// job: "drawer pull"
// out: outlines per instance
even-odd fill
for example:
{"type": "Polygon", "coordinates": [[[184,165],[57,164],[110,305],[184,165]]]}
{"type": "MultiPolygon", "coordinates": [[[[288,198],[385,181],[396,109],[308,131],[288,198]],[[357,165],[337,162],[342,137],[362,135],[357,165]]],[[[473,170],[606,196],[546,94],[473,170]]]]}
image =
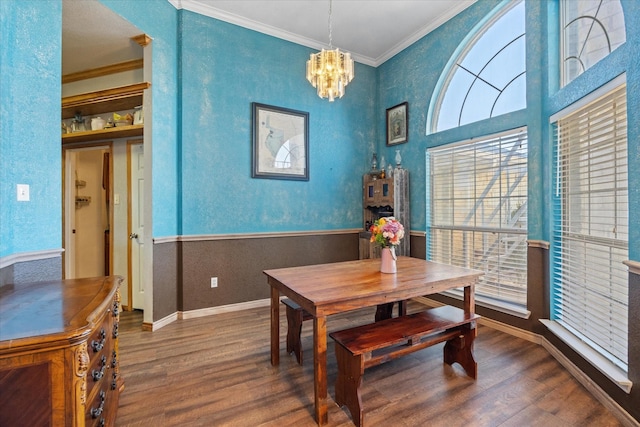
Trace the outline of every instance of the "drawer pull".
{"type": "Polygon", "coordinates": [[[116,390],[117,386],[117,374],[115,371],[113,374],[113,379],[111,384],[111,388],[112,390],[116,390]]]}
{"type": "Polygon", "coordinates": [[[112,355],[111,367],[114,368],[116,367],[117,363],[117,354],[115,350],[113,350],[112,355]]]}
{"type": "Polygon", "coordinates": [[[118,333],[119,325],[120,324],[116,323],[113,326],[113,330],[112,334],[114,339],[118,337],[118,333]]]}
{"type": "Polygon", "coordinates": [[[106,341],[106,333],[104,329],[105,328],[101,328],[100,335],[101,339],[100,341],[92,340],[91,345],[92,348],[96,353],[102,350],[106,341]]]}
{"type": "Polygon", "coordinates": [[[113,308],[112,313],[113,317],[117,317],[119,313],[119,305],[117,301],[114,301],[113,306],[113,308]]]}
{"type": "Polygon", "coordinates": [[[107,367],[107,360],[106,356],[102,355],[101,358],[101,362],[102,366],[100,370],[92,370],[92,377],[95,382],[99,381],[104,375],[105,371],[107,367]]]}
{"type": "Polygon", "coordinates": [[[101,390],[99,396],[101,400],[100,405],[96,408],[91,408],[90,412],[93,419],[98,418],[102,413],[104,409],[105,400],[106,398],[106,394],[105,392],[101,390]]]}

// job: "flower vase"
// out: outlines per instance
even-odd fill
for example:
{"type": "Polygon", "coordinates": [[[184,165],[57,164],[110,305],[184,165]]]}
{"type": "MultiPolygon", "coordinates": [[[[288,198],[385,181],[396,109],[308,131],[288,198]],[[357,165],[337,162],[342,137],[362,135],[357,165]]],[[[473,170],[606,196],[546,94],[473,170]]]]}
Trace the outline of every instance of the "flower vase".
{"type": "Polygon", "coordinates": [[[381,257],[381,266],[380,271],[383,273],[390,273],[392,274],[397,272],[395,248],[393,247],[389,248],[385,247],[386,248],[382,248],[381,257]]]}

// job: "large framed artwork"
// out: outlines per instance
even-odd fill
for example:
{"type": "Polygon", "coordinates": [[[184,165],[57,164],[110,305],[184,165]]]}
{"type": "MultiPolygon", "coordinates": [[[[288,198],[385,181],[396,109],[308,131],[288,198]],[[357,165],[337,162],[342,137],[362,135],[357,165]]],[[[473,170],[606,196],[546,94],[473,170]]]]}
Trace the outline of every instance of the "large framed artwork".
{"type": "Polygon", "coordinates": [[[408,103],[404,102],[386,110],[387,145],[388,146],[404,143],[408,141],[408,103]]]}
{"type": "Polygon", "coordinates": [[[309,180],[309,150],[308,125],[309,113],[300,111],[257,103],[252,103],[252,178],[262,178],[296,180],[309,180]]]}

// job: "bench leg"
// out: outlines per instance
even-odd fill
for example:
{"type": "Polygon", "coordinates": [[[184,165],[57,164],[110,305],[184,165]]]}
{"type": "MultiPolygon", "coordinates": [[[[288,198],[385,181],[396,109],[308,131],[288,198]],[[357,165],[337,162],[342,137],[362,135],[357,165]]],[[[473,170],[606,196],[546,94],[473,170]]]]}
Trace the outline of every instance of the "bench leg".
{"type": "Polygon", "coordinates": [[[363,423],[362,401],[360,393],[360,387],[364,370],[364,359],[363,355],[354,355],[336,342],[335,349],[338,370],[335,388],[335,401],[339,407],[346,406],[350,412],[352,420],[357,427],[361,427],[363,423]]]}
{"type": "MultiPolygon", "coordinates": [[[[375,321],[377,322],[381,320],[388,319],[393,317],[393,310],[394,302],[388,303],[378,305],[375,316],[375,321]]],[[[402,316],[406,315],[406,301],[398,301],[398,316],[402,316]]]]}
{"type": "Polygon", "coordinates": [[[463,327],[462,333],[456,338],[447,341],[444,347],[444,362],[450,365],[457,362],[463,367],[467,375],[475,379],[477,378],[477,364],[473,355],[473,343],[478,330],[474,327],[472,328],[467,325],[463,327]]]}
{"type": "Polygon", "coordinates": [[[303,314],[302,310],[297,310],[287,305],[286,308],[287,326],[288,324],[286,344],[287,354],[295,353],[298,364],[302,365],[303,361],[303,356],[301,342],[301,332],[303,320],[303,314]]]}

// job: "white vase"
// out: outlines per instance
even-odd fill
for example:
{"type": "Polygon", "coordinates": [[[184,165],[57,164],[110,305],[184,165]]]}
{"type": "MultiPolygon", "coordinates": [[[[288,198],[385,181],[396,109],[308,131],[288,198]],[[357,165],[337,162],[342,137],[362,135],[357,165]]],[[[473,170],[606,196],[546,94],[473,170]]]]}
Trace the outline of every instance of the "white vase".
{"type": "Polygon", "coordinates": [[[395,252],[395,246],[390,248],[383,248],[381,254],[381,264],[380,271],[383,273],[388,273],[392,274],[397,272],[396,260],[397,258],[395,252]]]}

